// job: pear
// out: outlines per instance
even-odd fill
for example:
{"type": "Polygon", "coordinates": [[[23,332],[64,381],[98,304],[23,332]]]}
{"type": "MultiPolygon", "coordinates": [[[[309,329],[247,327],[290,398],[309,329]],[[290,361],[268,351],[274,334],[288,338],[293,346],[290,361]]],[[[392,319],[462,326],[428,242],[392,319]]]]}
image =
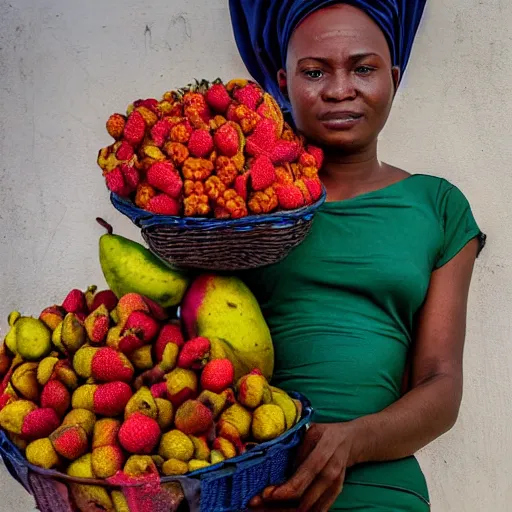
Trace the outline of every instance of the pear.
{"type": "Polygon", "coordinates": [[[31,361],[35,361],[45,357],[51,350],[51,332],[45,324],[41,320],[31,317],[21,316],[18,312],[13,312],[9,317],[9,322],[11,328],[5,339],[5,343],[11,352],[18,354],[26,360],[31,361]]]}
{"type": "Polygon", "coordinates": [[[125,408],[125,420],[134,413],[138,412],[157,420],[158,414],[158,408],[154,398],[149,388],[143,385],[130,399],[125,408]]]}
{"type": "Polygon", "coordinates": [[[138,293],[151,299],[164,308],[178,305],[181,301],[189,283],[188,277],[184,274],[172,269],[161,260],[140,244],[121,236],[112,234],[112,227],[101,219],[97,219],[99,223],[107,229],[108,233],[101,236],[99,243],[100,263],[106,282],[119,299],[128,293],[138,293]]]}

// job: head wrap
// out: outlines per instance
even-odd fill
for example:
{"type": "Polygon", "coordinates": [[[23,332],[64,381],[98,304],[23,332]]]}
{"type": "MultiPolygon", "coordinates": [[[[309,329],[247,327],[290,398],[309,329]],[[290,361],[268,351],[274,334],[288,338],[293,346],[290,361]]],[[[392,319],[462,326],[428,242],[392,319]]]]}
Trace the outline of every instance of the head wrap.
{"type": "Polygon", "coordinates": [[[280,92],[277,80],[277,72],[285,66],[288,45],[294,30],[300,22],[313,12],[322,8],[341,3],[353,5],[367,13],[380,27],[387,39],[390,48],[393,65],[398,66],[403,74],[410,56],[414,40],[420,21],[427,0],[351,0],[342,2],[334,0],[229,0],[232,24],[236,42],[243,61],[252,77],[269,92],[274,95],[285,109],[289,109],[287,102],[280,92]]]}

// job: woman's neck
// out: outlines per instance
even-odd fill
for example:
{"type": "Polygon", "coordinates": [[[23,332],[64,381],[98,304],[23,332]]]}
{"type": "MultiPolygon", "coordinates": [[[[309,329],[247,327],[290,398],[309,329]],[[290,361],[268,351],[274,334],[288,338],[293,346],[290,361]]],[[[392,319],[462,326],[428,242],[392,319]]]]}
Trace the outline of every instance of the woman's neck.
{"type": "Polygon", "coordinates": [[[355,154],[348,155],[326,151],[324,163],[320,175],[323,183],[326,188],[328,196],[328,200],[343,200],[369,191],[384,180],[386,180],[386,171],[390,167],[378,161],[376,149],[372,148],[372,150],[355,154]]]}

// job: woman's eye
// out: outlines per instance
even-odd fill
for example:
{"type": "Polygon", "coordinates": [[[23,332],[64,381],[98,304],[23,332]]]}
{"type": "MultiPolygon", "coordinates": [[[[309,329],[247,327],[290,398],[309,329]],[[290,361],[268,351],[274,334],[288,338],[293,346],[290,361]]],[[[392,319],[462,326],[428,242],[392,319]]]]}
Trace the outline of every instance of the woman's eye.
{"type": "Polygon", "coordinates": [[[355,70],[356,73],[360,75],[369,75],[371,72],[375,70],[376,69],[368,66],[358,66],[355,70]]]}
{"type": "Polygon", "coordinates": [[[318,70],[305,70],[304,73],[308,78],[314,79],[318,79],[322,77],[323,75],[322,71],[318,70]]]}

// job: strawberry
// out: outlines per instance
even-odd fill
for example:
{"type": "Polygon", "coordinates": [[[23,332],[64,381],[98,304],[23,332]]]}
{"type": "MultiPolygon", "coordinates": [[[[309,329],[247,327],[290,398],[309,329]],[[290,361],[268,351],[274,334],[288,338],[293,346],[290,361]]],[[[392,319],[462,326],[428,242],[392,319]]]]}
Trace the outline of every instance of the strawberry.
{"type": "Polygon", "coordinates": [[[199,129],[194,131],[190,137],[188,144],[188,149],[191,154],[196,157],[202,158],[207,156],[212,152],[214,147],[213,140],[208,130],[199,129]]]}
{"type": "Polygon", "coordinates": [[[148,98],[150,99],[141,99],[137,100],[133,103],[134,108],[144,107],[154,112],[154,113],[158,113],[158,107],[159,103],[157,99],[152,98],[148,98]]]}
{"type": "Polygon", "coordinates": [[[170,215],[175,216],[179,214],[180,210],[180,206],[178,202],[174,199],[170,197],[165,194],[158,194],[149,200],[147,205],[146,210],[156,214],[166,215],[170,215]]]}
{"type": "Polygon", "coordinates": [[[284,209],[295,209],[304,206],[304,198],[302,193],[300,189],[296,186],[292,184],[286,185],[278,185],[276,188],[276,192],[278,197],[279,205],[284,209]]]}
{"type": "Polygon", "coordinates": [[[209,357],[210,347],[211,347],[210,342],[207,338],[201,337],[197,337],[186,342],[181,349],[178,359],[178,367],[188,369],[202,369],[205,365],[209,357]]]}
{"type": "Polygon", "coordinates": [[[222,83],[215,83],[207,90],[205,97],[206,101],[211,108],[215,111],[222,114],[225,113],[231,101],[231,99],[225,87],[222,83]]]}
{"type": "Polygon", "coordinates": [[[271,160],[265,155],[260,155],[251,162],[250,172],[252,188],[257,191],[265,189],[269,187],[275,182],[276,178],[275,168],[274,167],[271,160]]]}
{"type": "Polygon", "coordinates": [[[163,162],[156,162],[149,168],[146,177],[148,184],[160,190],[173,198],[178,198],[181,192],[183,185],[183,183],[179,174],[173,165],[168,161],[163,162]]]}
{"type": "Polygon", "coordinates": [[[122,197],[127,197],[130,193],[129,189],[126,185],[124,177],[120,167],[116,167],[115,169],[108,173],[105,177],[107,188],[112,192],[122,197]]]}
{"type": "Polygon", "coordinates": [[[245,173],[245,174],[237,176],[234,187],[238,195],[241,196],[246,202],[248,195],[247,184],[250,173],[245,173]]]}
{"type": "Polygon", "coordinates": [[[308,145],[307,147],[307,151],[315,158],[317,164],[317,168],[320,170],[323,164],[324,156],[322,149],[312,145],[308,145]]]}
{"type": "Polygon", "coordinates": [[[322,185],[320,181],[321,180],[310,178],[304,178],[303,180],[313,200],[316,201],[321,197],[322,193],[322,185]]]}
{"type": "Polygon", "coordinates": [[[270,153],[270,157],[273,163],[279,165],[287,162],[290,163],[296,161],[299,156],[300,151],[300,147],[298,143],[292,141],[280,140],[272,147],[270,153]]]}
{"type": "Polygon", "coordinates": [[[117,150],[115,155],[118,160],[123,161],[127,161],[131,159],[134,155],[134,151],[132,146],[126,141],[122,141],[117,150]]]}
{"type": "Polygon", "coordinates": [[[243,87],[235,90],[233,95],[236,100],[250,108],[250,109],[255,111],[257,108],[259,103],[263,97],[263,94],[260,88],[254,83],[250,83],[243,87]]]}
{"type": "Polygon", "coordinates": [[[165,118],[160,120],[152,127],[151,132],[151,136],[156,145],[160,147],[164,144],[168,137],[170,133],[171,127],[171,123],[165,118]]]}
{"type": "Polygon", "coordinates": [[[256,126],[252,134],[247,139],[245,148],[248,154],[252,156],[256,156],[260,154],[266,154],[276,143],[276,124],[274,120],[264,118],[256,126]]]}
{"type": "Polygon", "coordinates": [[[238,122],[238,117],[236,111],[240,104],[238,102],[234,101],[232,102],[231,102],[227,110],[227,112],[226,117],[228,121],[238,122]]]}
{"type": "Polygon", "coordinates": [[[139,174],[136,168],[132,165],[122,163],[119,167],[123,176],[126,188],[130,194],[132,192],[137,188],[140,179],[139,174]]]}
{"type": "Polygon", "coordinates": [[[215,146],[219,151],[223,155],[230,157],[234,156],[238,153],[240,145],[239,134],[237,130],[229,123],[226,123],[219,128],[216,132],[214,136],[214,140],[215,146]]]}
{"type": "Polygon", "coordinates": [[[124,129],[123,135],[125,140],[129,142],[133,146],[138,145],[143,139],[145,134],[146,124],[144,119],[140,112],[134,110],[129,116],[124,129]]]}

